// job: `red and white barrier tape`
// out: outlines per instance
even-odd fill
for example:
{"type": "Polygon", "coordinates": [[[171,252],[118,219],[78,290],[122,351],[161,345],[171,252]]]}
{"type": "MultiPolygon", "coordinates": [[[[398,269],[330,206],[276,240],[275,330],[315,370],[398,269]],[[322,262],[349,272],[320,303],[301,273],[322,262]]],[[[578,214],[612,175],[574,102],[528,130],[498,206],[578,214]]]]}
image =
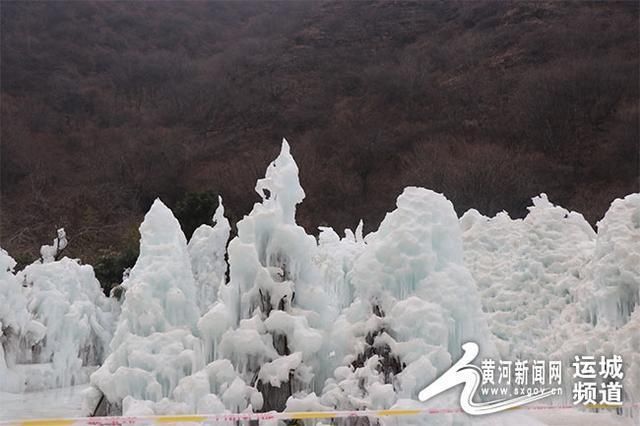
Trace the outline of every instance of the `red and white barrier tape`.
{"type": "MultiPolygon", "coordinates": [[[[0,426],[42,426],[49,425],[62,426],[66,425],[89,426],[118,426],[142,424],[202,423],[211,424],[232,421],[244,421],[314,419],[321,419],[359,417],[389,417],[419,415],[427,415],[463,413],[460,408],[426,408],[420,409],[359,410],[345,411],[276,412],[258,413],[240,413],[193,415],[148,416],[103,417],[42,419],[7,421],[0,421],[0,426]]],[[[519,410],[545,410],[574,409],[580,407],[576,405],[532,405],[515,408],[519,410]]],[[[585,406],[586,408],[597,409],[610,409],[638,407],[640,403],[635,403],[617,406],[598,404],[585,406]]]]}

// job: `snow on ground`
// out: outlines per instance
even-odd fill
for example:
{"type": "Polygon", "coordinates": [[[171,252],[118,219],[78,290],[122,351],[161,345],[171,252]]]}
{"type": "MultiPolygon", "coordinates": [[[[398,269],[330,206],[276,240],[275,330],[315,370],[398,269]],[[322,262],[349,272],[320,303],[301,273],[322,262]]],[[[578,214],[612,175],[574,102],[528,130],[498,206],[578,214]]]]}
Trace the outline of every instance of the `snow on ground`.
{"type": "Polygon", "coordinates": [[[66,418],[81,417],[87,414],[83,411],[84,391],[89,388],[88,384],[75,386],[23,393],[12,393],[0,392],[0,421],[5,421],[21,419],[48,418],[66,418]]]}
{"type": "MultiPolygon", "coordinates": [[[[0,392],[0,422],[22,419],[49,418],[74,418],[88,415],[83,410],[83,393],[88,389],[89,385],[77,386],[24,393],[14,393],[0,392]]],[[[516,425],[525,426],[585,426],[589,425],[608,426],[631,426],[635,424],[631,418],[619,416],[608,412],[600,413],[592,413],[575,410],[557,410],[525,411],[517,410],[479,418],[473,419],[473,425],[484,426],[516,425]]],[[[385,426],[404,426],[416,423],[420,424],[426,417],[418,416],[404,416],[395,418],[386,418],[384,422],[385,426]]],[[[431,415],[430,420],[438,421],[431,415]]],[[[320,421],[312,424],[320,425],[320,421]]]]}
{"type": "Polygon", "coordinates": [[[526,416],[547,426],[586,426],[590,425],[605,426],[631,426],[639,424],[634,419],[627,417],[620,416],[610,412],[598,413],[591,413],[575,410],[564,410],[560,412],[552,410],[531,412],[526,416]]]}
{"type": "MultiPolygon", "coordinates": [[[[633,426],[639,424],[628,417],[619,416],[609,412],[602,412],[598,413],[567,409],[561,410],[513,410],[481,417],[475,417],[471,419],[471,423],[475,426],[511,426],[515,425],[522,426],[633,426]]],[[[403,418],[399,418],[388,424],[395,426],[406,425],[403,418]]],[[[468,416],[455,417],[462,422],[470,420],[468,416]]]]}

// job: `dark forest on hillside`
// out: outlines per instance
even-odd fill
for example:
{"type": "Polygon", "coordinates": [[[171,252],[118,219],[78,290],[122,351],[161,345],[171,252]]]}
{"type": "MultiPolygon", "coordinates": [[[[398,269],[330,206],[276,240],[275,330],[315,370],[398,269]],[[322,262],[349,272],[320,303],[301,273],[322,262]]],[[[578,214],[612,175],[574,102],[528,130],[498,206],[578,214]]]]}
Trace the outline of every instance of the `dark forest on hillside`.
{"type": "Polygon", "coordinates": [[[423,186],[446,194],[460,215],[472,207],[489,216],[506,209],[513,218],[525,216],[531,197],[545,191],[552,202],[580,212],[595,226],[613,199],[639,190],[639,5],[638,1],[577,2],[396,1],[382,2],[229,2],[1,1],[1,213],[0,244],[21,260],[37,258],[39,246],[53,239],[55,227],[65,227],[71,240],[68,255],[91,261],[126,263],[137,244],[137,225],[155,197],[159,197],[177,211],[203,207],[205,218],[212,213],[219,193],[233,223],[243,216],[259,198],[253,187],[277,153],[283,136],[290,142],[307,196],[298,211],[298,221],[311,233],[320,225],[354,228],[362,217],[367,232],[375,229],[405,185],[423,186]]]}

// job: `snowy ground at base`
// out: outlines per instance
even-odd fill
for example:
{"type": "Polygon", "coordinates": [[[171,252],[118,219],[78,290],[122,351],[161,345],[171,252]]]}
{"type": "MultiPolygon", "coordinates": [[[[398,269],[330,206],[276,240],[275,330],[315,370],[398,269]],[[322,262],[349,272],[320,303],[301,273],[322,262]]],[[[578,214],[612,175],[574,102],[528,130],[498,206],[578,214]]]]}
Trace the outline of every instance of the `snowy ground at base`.
{"type": "Polygon", "coordinates": [[[612,413],[591,413],[574,410],[565,410],[561,412],[550,410],[548,411],[540,411],[531,413],[526,417],[534,419],[547,426],[586,426],[590,425],[611,426],[625,426],[636,425],[639,423],[632,418],[617,415],[612,413]]]}
{"type": "MultiPolygon", "coordinates": [[[[634,419],[617,415],[609,412],[595,413],[569,409],[556,410],[524,411],[521,410],[511,411],[485,416],[482,416],[472,419],[471,424],[481,426],[513,425],[526,426],[631,426],[639,424],[634,419]]],[[[396,423],[389,423],[392,424],[402,425],[402,418],[396,423]]]]}
{"type": "Polygon", "coordinates": [[[81,417],[85,414],[82,410],[83,400],[83,391],[87,389],[89,385],[81,385],[40,391],[23,393],[12,393],[0,392],[0,421],[40,418],[64,418],[81,417]]]}
{"type": "MultiPolygon", "coordinates": [[[[40,418],[70,418],[83,416],[82,407],[82,393],[89,385],[77,386],[20,394],[0,392],[0,421],[40,418]]],[[[592,413],[575,410],[519,411],[502,413],[473,419],[472,425],[510,425],[517,424],[521,426],[586,426],[590,425],[609,426],[630,426],[638,423],[628,417],[618,416],[612,413],[592,413]]],[[[385,424],[392,425],[404,425],[407,417],[399,417],[394,420],[386,419],[385,424]]]]}

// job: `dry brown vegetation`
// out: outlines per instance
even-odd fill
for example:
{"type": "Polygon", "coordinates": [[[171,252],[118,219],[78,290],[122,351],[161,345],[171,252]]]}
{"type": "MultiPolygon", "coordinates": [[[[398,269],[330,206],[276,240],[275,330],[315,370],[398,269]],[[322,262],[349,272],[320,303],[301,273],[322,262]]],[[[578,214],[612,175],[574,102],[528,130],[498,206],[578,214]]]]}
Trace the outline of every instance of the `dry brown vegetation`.
{"type": "Polygon", "coordinates": [[[311,233],[320,224],[353,228],[362,217],[367,231],[376,226],[405,185],[421,185],[447,194],[460,214],[472,206],[489,215],[504,209],[514,216],[524,215],[530,198],[543,191],[556,203],[582,212],[594,224],[613,199],[638,190],[639,133],[638,128],[639,75],[638,2],[162,2],[13,2],[1,2],[1,138],[1,246],[14,254],[34,257],[40,244],[51,239],[54,226],[65,226],[72,239],[69,253],[90,260],[105,250],[118,251],[136,240],[135,228],[153,199],[159,196],[172,207],[187,192],[211,190],[222,195],[233,222],[247,213],[258,198],[252,188],[278,150],[282,136],[289,138],[307,196],[298,213],[299,220],[311,233]]]}

